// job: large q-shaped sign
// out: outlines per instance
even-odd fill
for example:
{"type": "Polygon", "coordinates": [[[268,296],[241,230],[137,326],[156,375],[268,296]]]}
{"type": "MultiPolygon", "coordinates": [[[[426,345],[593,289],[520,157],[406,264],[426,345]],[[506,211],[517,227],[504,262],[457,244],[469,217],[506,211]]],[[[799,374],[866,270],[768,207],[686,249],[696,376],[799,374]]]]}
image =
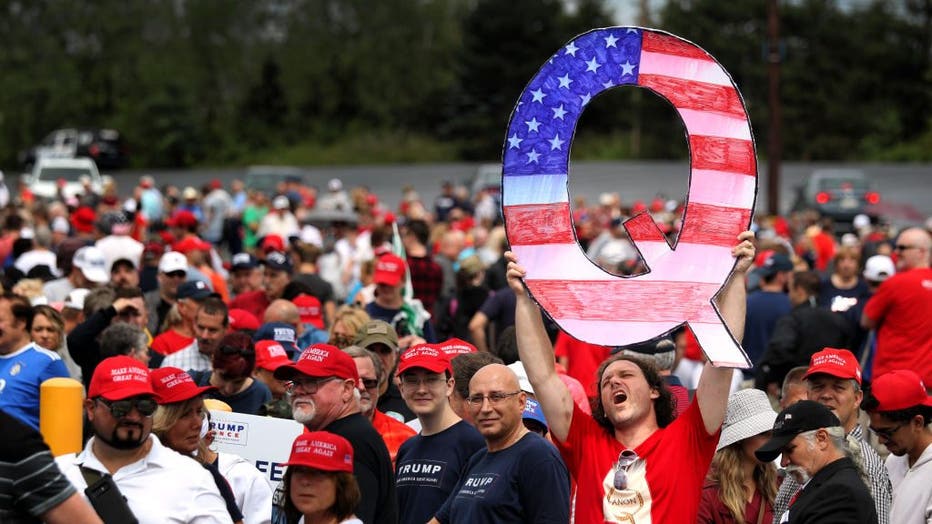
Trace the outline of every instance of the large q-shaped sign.
{"type": "Polygon", "coordinates": [[[527,272],[525,282],[531,294],[561,328],[578,339],[601,345],[625,345],[651,339],[688,323],[706,355],[715,365],[748,368],[749,360],[724,323],[713,301],[736,263],[731,254],[739,233],[749,228],[757,189],[755,146],[744,103],[731,77],[712,56],[692,43],[660,31],[631,27],[614,27],[587,32],[557,51],[526,86],[512,115],[503,154],[503,208],[507,233],[512,249],[527,272]],[[643,212],[627,221],[624,225],[650,271],[626,278],[607,273],[586,258],[575,237],[568,194],[569,148],[578,118],[591,99],[603,91],[626,84],[647,88],[672,103],[686,127],[691,159],[689,186],[681,231],[672,249],[649,215],[643,212]]]}

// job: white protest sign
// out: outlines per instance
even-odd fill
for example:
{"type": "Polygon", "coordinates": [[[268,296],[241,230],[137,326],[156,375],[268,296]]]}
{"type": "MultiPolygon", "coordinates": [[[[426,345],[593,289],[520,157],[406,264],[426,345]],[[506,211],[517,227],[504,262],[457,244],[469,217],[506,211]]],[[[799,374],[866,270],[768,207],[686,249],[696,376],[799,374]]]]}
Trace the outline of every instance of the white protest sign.
{"type": "Polygon", "coordinates": [[[259,416],[223,411],[211,411],[211,428],[215,430],[214,446],[217,451],[236,454],[253,463],[265,476],[273,490],[282,479],[294,439],[304,431],[304,427],[294,420],[259,416]]]}

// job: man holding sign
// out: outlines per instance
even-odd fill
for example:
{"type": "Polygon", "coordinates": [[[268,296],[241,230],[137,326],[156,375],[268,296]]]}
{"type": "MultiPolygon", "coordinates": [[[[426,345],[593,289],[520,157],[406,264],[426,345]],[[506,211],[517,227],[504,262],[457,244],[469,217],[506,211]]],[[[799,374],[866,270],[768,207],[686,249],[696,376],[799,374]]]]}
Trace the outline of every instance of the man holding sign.
{"type": "MultiPolygon", "coordinates": [[[[720,427],[723,422],[733,370],[706,364],[693,401],[683,414],[674,420],[672,398],[654,367],[620,353],[602,363],[598,371],[598,401],[591,417],[576,407],[568,390],[555,371],[553,350],[545,331],[538,307],[527,293],[521,280],[527,274],[513,253],[508,253],[508,283],[517,295],[516,332],[519,352],[557,445],[578,485],[575,504],[575,522],[695,522],[702,484],[716,447],[720,427]]],[[[717,300],[717,305],[731,333],[743,333],[746,300],[744,276],[754,259],[753,232],[743,232],[731,253],[739,261],[717,300]]]]}

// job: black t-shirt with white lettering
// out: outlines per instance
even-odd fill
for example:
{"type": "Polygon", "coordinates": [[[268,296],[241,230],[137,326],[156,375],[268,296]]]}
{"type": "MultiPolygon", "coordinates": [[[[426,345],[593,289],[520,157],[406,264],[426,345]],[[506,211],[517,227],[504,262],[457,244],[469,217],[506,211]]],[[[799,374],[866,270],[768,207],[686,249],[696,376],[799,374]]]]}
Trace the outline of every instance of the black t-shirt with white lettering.
{"type": "Polygon", "coordinates": [[[444,503],[457,484],[464,472],[470,458],[475,452],[485,448],[485,440],[471,424],[461,420],[440,433],[428,436],[416,435],[403,443],[396,456],[396,487],[399,505],[400,523],[422,524],[430,520],[444,503]]]}
{"type": "Polygon", "coordinates": [[[537,434],[528,433],[512,446],[498,452],[478,451],[470,460],[465,474],[435,517],[442,523],[459,522],[498,524],[503,523],[565,523],[569,521],[569,502],[570,488],[568,471],[556,448],[537,434]]]}

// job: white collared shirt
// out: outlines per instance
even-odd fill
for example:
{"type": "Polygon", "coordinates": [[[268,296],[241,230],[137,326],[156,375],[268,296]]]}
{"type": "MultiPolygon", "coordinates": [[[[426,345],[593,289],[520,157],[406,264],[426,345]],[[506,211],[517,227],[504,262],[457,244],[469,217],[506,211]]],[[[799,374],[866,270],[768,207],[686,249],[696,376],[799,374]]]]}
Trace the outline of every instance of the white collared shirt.
{"type": "MultiPolygon", "coordinates": [[[[150,435],[151,448],[148,454],[138,461],[120,468],[112,477],[140,524],[188,523],[195,524],[231,523],[231,517],[210,473],[192,458],[186,457],[162,445],[154,435],[150,435]]],[[[87,485],[80,469],[80,465],[103,473],[107,471],[92,451],[95,437],[91,437],[81,454],[66,454],[56,458],[58,467],[82,494],[87,485]]]]}

